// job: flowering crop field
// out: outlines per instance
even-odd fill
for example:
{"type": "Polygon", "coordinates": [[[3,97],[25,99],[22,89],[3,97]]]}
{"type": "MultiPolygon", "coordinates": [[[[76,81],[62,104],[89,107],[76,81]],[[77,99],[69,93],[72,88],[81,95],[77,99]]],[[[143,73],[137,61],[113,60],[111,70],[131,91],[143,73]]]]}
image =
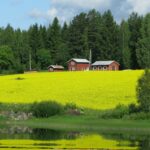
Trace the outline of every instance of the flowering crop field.
{"type": "Polygon", "coordinates": [[[143,71],[134,71],[130,70],[128,71],[121,71],[111,72],[107,71],[101,72],[103,71],[89,72],[70,72],[48,73],[49,72],[43,73],[31,73],[20,75],[16,75],[0,76],[0,102],[9,103],[29,103],[42,101],[47,100],[51,100],[56,101],[63,104],[69,103],[74,103],[81,107],[96,109],[106,109],[113,108],[119,104],[123,104],[127,105],[133,103],[137,101],[136,96],[136,88],[137,82],[139,78],[143,73],[143,71]]]}

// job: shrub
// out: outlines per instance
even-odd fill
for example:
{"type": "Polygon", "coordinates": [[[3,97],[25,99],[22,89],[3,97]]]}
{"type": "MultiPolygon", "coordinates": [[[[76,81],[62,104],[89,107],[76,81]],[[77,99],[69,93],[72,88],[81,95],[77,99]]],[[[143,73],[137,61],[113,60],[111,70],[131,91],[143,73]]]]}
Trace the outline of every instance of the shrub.
{"type": "Polygon", "coordinates": [[[146,112],[150,112],[150,71],[146,70],[144,75],[139,79],[137,89],[137,94],[138,102],[142,110],[146,112]]]}
{"type": "Polygon", "coordinates": [[[142,112],[138,112],[140,113],[133,113],[129,115],[125,115],[123,118],[123,119],[136,120],[146,120],[150,119],[150,113],[142,112]]]}
{"type": "Polygon", "coordinates": [[[101,118],[106,119],[119,119],[124,118],[122,117],[129,114],[129,110],[127,106],[122,105],[118,105],[117,107],[116,105],[116,108],[111,110],[107,110],[103,112],[100,112],[102,113],[98,116],[101,118]]]}
{"type": "Polygon", "coordinates": [[[136,113],[140,112],[140,107],[135,104],[134,105],[133,103],[129,105],[129,114],[136,113]]]}
{"type": "Polygon", "coordinates": [[[13,103],[7,104],[9,103],[0,103],[0,111],[12,111],[16,113],[20,112],[24,112],[29,113],[31,108],[31,104],[24,104],[16,103],[18,104],[13,103]]]}
{"type": "Polygon", "coordinates": [[[37,103],[33,103],[32,108],[31,106],[31,111],[33,114],[33,116],[40,118],[48,118],[48,117],[56,115],[61,113],[63,109],[62,105],[58,104],[57,102],[51,101],[44,101],[37,103]]]}
{"type": "Polygon", "coordinates": [[[77,109],[77,105],[73,103],[67,103],[64,108],[66,110],[73,109],[77,109]]]}

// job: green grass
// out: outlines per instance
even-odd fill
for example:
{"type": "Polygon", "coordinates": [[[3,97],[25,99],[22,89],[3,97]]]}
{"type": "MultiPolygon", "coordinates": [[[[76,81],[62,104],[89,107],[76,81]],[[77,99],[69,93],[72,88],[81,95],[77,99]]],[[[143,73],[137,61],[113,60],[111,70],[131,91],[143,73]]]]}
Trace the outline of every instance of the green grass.
{"type": "Polygon", "coordinates": [[[57,103],[65,104],[69,102],[75,103],[79,107],[84,107],[94,109],[108,109],[116,107],[119,104],[123,104],[127,105],[131,103],[136,103],[137,99],[136,98],[136,89],[137,81],[141,75],[142,75],[143,71],[122,71],[110,72],[106,71],[102,72],[103,71],[91,72],[73,72],[51,73],[36,73],[20,75],[16,75],[0,76],[0,84],[1,82],[0,91],[0,102],[9,103],[32,103],[36,101],[51,100],[59,102],[57,103]]]}

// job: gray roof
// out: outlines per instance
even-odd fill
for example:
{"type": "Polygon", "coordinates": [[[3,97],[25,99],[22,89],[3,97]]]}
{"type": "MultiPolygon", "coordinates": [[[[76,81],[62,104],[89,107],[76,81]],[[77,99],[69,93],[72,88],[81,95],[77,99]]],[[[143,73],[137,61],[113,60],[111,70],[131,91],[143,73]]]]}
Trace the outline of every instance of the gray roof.
{"type": "Polygon", "coordinates": [[[47,68],[53,67],[51,68],[58,69],[64,69],[64,67],[59,65],[51,65],[47,68]]]}
{"type": "MultiPolygon", "coordinates": [[[[103,65],[104,66],[112,64],[113,62],[116,62],[117,63],[116,61],[96,61],[95,63],[92,64],[92,66],[99,66],[99,65],[103,65]]],[[[118,63],[118,64],[120,64],[118,63]]]]}
{"type": "Polygon", "coordinates": [[[72,60],[78,63],[90,63],[87,59],[83,59],[73,58],[70,60],[68,61],[72,61],[72,60]]]}

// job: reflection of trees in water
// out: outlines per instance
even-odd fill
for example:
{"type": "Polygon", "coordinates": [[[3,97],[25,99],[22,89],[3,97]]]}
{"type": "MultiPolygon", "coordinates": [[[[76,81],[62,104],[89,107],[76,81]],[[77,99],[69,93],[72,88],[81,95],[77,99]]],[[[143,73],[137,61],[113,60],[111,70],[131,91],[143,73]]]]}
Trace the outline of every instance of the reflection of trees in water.
{"type": "Polygon", "coordinates": [[[103,133],[105,132],[99,134],[104,137],[106,139],[115,140],[119,142],[118,146],[126,146],[135,147],[139,147],[140,150],[150,150],[150,135],[139,135],[127,133],[105,133],[107,132],[103,133]],[[122,141],[127,141],[130,143],[125,143],[129,145],[123,145],[126,144],[122,141]]]}
{"type": "Polygon", "coordinates": [[[52,140],[67,139],[74,139],[78,138],[80,134],[77,132],[69,132],[59,131],[47,129],[34,129],[32,130],[31,139],[44,140],[52,140]]]}
{"type": "Polygon", "coordinates": [[[142,140],[139,142],[140,150],[150,150],[150,136],[147,137],[143,140],[142,140]]]}
{"type": "Polygon", "coordinates": [[[9,127],[5,126],[7,127],[0,128],[0,139],[29,139],[30,137],[29,133],[33,132],[31,131],[33,130],[27,127],[13,126],[9,127]]]}
{"type": "Polygon", "coordinates": [[[55,130],[47,129],[32,129],[27,127],[13,126],[12,127],[2,128],[0,128],[0,139],[26,139],[43,140],[52,140],[69,139],[67,140],[71,139],[75,139],[79,137],[80,135],[80,133],[78,132],[68,132],[55,130]]]}
{"type": "MultiPolygon", "coordinates": [[[[12,127],[10,128],[0,128],[0,139],[24,139],[43,140],[58,140],[65,139],[69,140],[72,139],[76,139],[80,137],[81,135],[81,133],[77,132],[70,132],[62,131],[47,129],[33,129],[25,127],[12,127]]],[[[115,133],[107,131],[108,132],[102,131],[104,132],[96,132],[101,136],[102,136],[106,139],[110,140],[114,140],[118,141],[118,147],[124,146],[135,147],[139,147],[139,150],[150,150],[150,134],[146,133],[145,134],[145,135],[141,133],[141,135],[129,133],[123,132],[125,133],[115,133]]],[[[86,135],[88,134],[87,132],[86,135]]]]}

